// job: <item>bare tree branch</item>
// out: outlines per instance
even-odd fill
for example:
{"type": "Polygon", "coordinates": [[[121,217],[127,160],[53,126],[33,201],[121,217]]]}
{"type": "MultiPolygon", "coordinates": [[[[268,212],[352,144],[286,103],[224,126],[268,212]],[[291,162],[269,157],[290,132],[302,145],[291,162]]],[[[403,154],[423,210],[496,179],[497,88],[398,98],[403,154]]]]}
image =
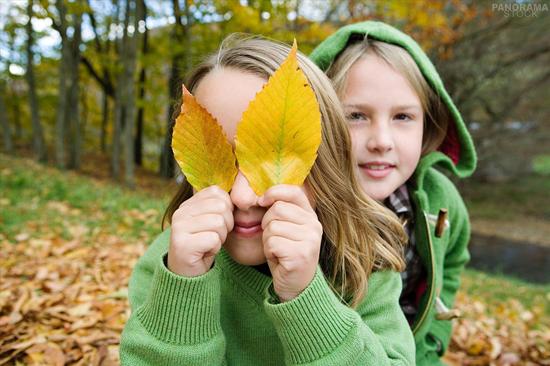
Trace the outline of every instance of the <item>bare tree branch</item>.
{"type": "Polygon", "coordinates": [[[114,97],[114,87],[110,79],[106,79],[100,76],[97,72],[94,67],[85,55],[81,55],[80,60],[86,67],[86,68],[90,73],[93,78],[101,85],[109,96],[114,97]]]}

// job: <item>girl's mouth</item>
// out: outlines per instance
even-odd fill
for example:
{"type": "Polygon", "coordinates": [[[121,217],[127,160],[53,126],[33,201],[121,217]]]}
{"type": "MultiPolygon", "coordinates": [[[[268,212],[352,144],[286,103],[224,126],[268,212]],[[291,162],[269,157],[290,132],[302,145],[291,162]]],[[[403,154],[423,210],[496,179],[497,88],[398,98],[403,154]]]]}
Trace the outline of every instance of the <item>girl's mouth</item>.
{"type": "Polygon", "coordinates": [[[373,179],[382,179],[389,175],[395,168],[396,166],[393,164],[382,162],[367,162],[369,163],[359,164],[360,170],[368,176],[373,179]]]}
{"type": "Polygon", "coordinates": [[[252,237],[263,231],[261,226],[261,222],[240,222],[236,221],[234,225],[233,232],[242,237],[252,237]]]}

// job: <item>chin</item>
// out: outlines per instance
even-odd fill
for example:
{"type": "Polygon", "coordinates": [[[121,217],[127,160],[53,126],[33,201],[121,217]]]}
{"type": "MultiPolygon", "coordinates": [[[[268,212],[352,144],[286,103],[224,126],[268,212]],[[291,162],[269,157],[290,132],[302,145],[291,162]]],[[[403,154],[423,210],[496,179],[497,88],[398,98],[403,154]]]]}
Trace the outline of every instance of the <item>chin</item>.
{"type": "Polygon", "coordinates": [[[253,257],[249,255],[245,255],[237,257],[232,256],[233,260],[237,263],[248,266],[254,266],[263,264],[267,262],[266,258],[262,254],[262,257],[253,257]]]}
{"type": "Polygon", "coordinates": [[[377,189],[378,187],[372,187],[372,184],[367,187],[363,186],[362,187],[362,188],[365,194],[369,197],[377,201],[381,202],[383,201],[390,196],[393,191],[386,186],[387,187],[380,187],[377,189]]]}
{"type": "Polygon", "coordinates": [[[230,236],[224,245],[225,249],[235,262],[243,265],[252,266],[263,264],[267,261],[263,249],[262,237],[259,234],[258,238],[244,239],[237,238],[231,233],[230,236]]]}
{"type": "Polygon", "coordinates": [[[390,196],[392,192],[381,192],[383,193],[373,194],[371,197],[375,200],[381,203],[385,200],[390,196]]]}

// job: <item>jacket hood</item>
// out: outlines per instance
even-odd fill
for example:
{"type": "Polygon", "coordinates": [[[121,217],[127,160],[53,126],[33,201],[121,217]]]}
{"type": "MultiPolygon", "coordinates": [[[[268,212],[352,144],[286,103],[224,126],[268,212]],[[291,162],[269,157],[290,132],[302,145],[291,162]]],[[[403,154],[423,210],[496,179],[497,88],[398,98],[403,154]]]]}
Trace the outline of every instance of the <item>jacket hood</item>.
{"type": "Polygon", "coordinates": [[[331,64],[346,47],[350,40],[358,36],[362,38],[366,36],[370,38],[399,46],[406,50],[412,57],[430,86],[440,97],[450,112],[454,123],[450,123],[445,139],[437,151],[428,154],[421,159],[416,171],[416,175],[423,175],[427,168],[435,164],[447,169],[460,178],[470,176],[475,169],[477,160],[472,139],[458,110],[446,90],[441,79],[434,66],[422,49],[412,38],[395,28],[382,22],[368,21],[342,27],[315,48],[309,57],[325,72],[331,64]]]}

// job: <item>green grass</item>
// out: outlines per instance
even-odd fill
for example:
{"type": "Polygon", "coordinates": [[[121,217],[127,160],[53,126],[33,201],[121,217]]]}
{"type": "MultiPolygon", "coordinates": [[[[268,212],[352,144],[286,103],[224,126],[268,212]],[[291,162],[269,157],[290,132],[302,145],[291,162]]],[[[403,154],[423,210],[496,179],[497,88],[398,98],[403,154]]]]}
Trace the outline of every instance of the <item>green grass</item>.
{"type": "Polygon", "coordinates": [[[477,218],[503,220],[512,220],[520,216],[529,216],[544,219],[550,219],[550,179],[546,176],[538,174],[533,174],[510,182],[498,183],[477,182],[473,180],[464,183],[461,189],[462,193],[471,215],[473,219],[477,218]]]}
{"type": "Polygon", "coordinates": [[[488,306],[494,308],[511,299],[518,299],[525,308],[530,309],[538,306],[543,308],[543,312],[548,323],[550,323],[550,284],[544,285],[539,285],[533,284],[514,278],[498,274],[490,274],[467,268],[462,277],[462,285],[461,289],[474,299],[479,299],[488,306]]]}
{"type": "Polygon", "coordinates": [[[540,156],[536,156],[533,162],[533,168],[534,170],[537,174],[549,176],[550,174],[550,155],[538,155],[540,156]]]}
{"type": "Polygon", "coordinates": [[[109,232],[124,238],[134,238],[154,235],[160,231],[160,219],[168,200],[150,196],[146,193],[133,191],[121,188],[115,185],[87,178],[71,172],[65,172],[42,166],[28,160],[8,157],[0,154],[0,219],[0,232],[11,241],[16,235],[25,232],[35,237],[57,233],[66,239],[70,236],[71,227],[82,225],[90,231],[99,230],[109,232]]]}
{"type": "Polygon", "coordinates": [[[479,182],[472,179],[466,180],[461,184],[461,191],[473,219],[515,220],[518,216],[527,216],[544,220],[550,219],[550,178],[550,155],[539,155],[533,160],[535,174],[515,179],[511,181],[499,183],[479,182]]]}

